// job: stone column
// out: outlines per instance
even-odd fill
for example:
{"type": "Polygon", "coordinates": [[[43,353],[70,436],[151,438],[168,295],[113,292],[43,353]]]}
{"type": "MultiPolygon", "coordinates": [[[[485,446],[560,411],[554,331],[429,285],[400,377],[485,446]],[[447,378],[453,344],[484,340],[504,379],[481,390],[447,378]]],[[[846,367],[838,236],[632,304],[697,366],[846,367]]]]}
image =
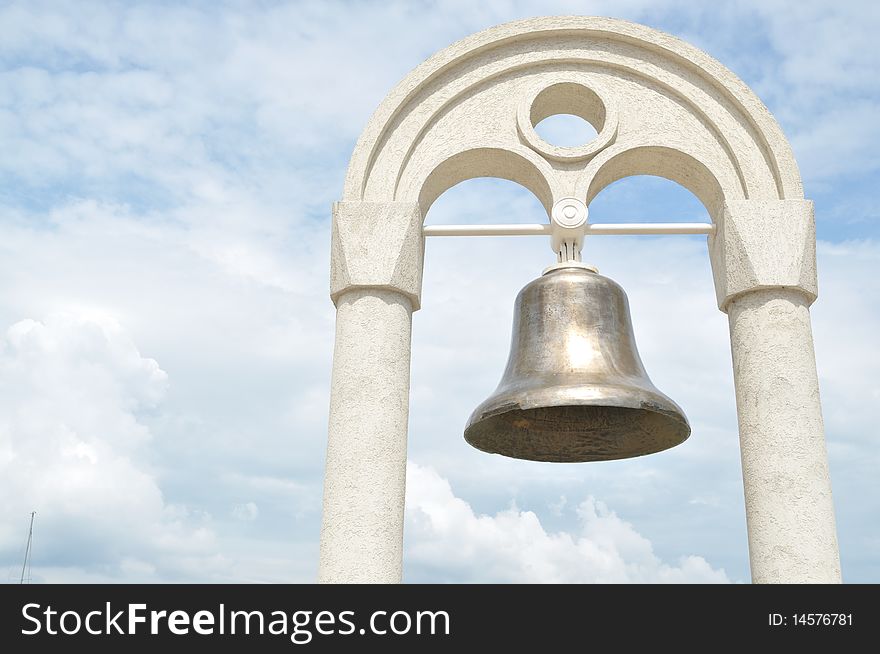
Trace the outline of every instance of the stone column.
{"type": "Polygon", "coordinates": [[[422,217],[416,203],[370,203],[350,202],[334,204],[331,262],[331,296],[337,308],[336,340],[334,352],[318,581],[326,583],[397,583],[401,581],[411,338],[411,313],[419,308],[423,259],[422,217]]]}
{"type": "Polygon", "coordinates": [[[810,304],[816,299],[815,234],[812,203],[804,200],[740,201],[727,204],[709,246],[719,306],[729,317],[740,438],[752,580],[756,583],[839,583],[841,579],[839,556],[809,311],[810,304]]]}

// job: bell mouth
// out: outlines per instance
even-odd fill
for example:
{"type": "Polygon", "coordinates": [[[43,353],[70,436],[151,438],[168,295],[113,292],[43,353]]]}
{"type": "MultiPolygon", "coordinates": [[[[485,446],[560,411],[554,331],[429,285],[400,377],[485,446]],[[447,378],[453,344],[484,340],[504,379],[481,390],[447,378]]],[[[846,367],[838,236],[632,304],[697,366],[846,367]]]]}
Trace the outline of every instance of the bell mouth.
{"type": "Polygon", "coordinates": [[[660,452],[682,443],[690,434],[690,427],[682,415],[653,406],[637,408],[616,406],[576,405],[526,408],[508,405],[508,409],[471,421],[464,433],[466,441],[480,450],[520,459],[548,462],[582,462],[624,459],[660,452]]]}

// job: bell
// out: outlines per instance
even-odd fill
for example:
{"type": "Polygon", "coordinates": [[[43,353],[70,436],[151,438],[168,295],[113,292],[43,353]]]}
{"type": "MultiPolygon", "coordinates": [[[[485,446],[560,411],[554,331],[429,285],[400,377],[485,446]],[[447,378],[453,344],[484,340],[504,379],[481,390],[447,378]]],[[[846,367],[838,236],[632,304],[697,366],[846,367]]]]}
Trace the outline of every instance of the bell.
{"type": "Polygon", "coordinates": [[[643,367],[636,347],[626,295],[618,284],[582,264],[560,265],[551,268],[520,291],[515,303],[511,349],[506,369],[496,391],[472,413],[465,430],[465,440],[478,449],[520,459],[556,462],[578,462],[623,459],[661,451],[681,443],[690,435],[690,426],[681,409],[653,385],[643,367]]]}

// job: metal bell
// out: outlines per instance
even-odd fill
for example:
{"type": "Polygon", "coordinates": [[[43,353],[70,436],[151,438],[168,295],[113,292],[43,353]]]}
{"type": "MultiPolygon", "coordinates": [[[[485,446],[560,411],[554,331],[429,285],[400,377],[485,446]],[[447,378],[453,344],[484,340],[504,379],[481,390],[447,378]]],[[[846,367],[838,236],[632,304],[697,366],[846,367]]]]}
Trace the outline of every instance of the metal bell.
{"type": "Polygon", "coordinates": [[[506,369],[496,391],[472,413],[465,430],[465,440],[480,450],[521,459],[558,462],[577,462],[622,459],[661,451],[681,443],[690,435],[690,426],[681,409],[652,384],[639,357],[633,333],[628,302],[623,289],[613,281],[580,264],[554,266],[522,289],[516,299],[511,349],[506,369]]]}

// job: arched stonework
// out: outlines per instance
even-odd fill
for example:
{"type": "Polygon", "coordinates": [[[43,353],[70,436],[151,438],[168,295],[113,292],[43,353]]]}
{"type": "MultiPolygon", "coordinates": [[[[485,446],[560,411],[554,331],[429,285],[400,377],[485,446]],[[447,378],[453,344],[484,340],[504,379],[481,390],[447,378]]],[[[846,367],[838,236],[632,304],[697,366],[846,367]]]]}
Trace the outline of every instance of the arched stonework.
{"type": "Polygon", "coordinates": [[[491,28],[458,42],[431,57],[397,85],[373,115],[356,146],[347,175],[343,201],[419,202],[423,216],[434,199],[454,184],[472,177],[491,176],[510,179],[530,188],[548,209],[560,197],[573,196],[591,200],[606,184],[628,175],[649,174],[667,177],[686,186],[700,198],[716,221],[723,201],[802,199],[802,184],[792,152],[776,121],[750,89],[722,64],[679,39],[633,23],[608,18],[562,17],[528,19],[491,28]],[[545,143],[534,132],[533,123],[556,113],[574,113],[591,122],[599,133],[594,141],[579,148],[558,148],[545,143]]]}
{"type": "Polygon", "coordinates": [[[532,190],[549,213],[558,201],[570,195],[589,203],[606,185],[629,175],[648,174],[666,177],[690,189],[705,205],[715,226],[707,241],[719,308],[729,316],[752,576],[758,582],[840,582],[840,569],[809,313],[817,294],[813,206],[804,198],[799,174],[789,146],[775,120],[748,87],[716,60],[678,39],[637,24],[604,18],[565,17],[522,20],[486,30],[446,48],[417,68],[392,91],[370,120],[351,157],[342,200],[334,204],[331,261],[331,296],[337,308],[319,579],[338,582],[393,582],[401,580],[412,312],[420,307],[424,253],[423,219],[433,201],[449,187],[472,177],[490,176],[510,179],[532,190]],[[533,127],[542,118],[559,113],[577,114],[595,126],[597,137],[579,147],[557,147],[542,140],[533,127]]]}

